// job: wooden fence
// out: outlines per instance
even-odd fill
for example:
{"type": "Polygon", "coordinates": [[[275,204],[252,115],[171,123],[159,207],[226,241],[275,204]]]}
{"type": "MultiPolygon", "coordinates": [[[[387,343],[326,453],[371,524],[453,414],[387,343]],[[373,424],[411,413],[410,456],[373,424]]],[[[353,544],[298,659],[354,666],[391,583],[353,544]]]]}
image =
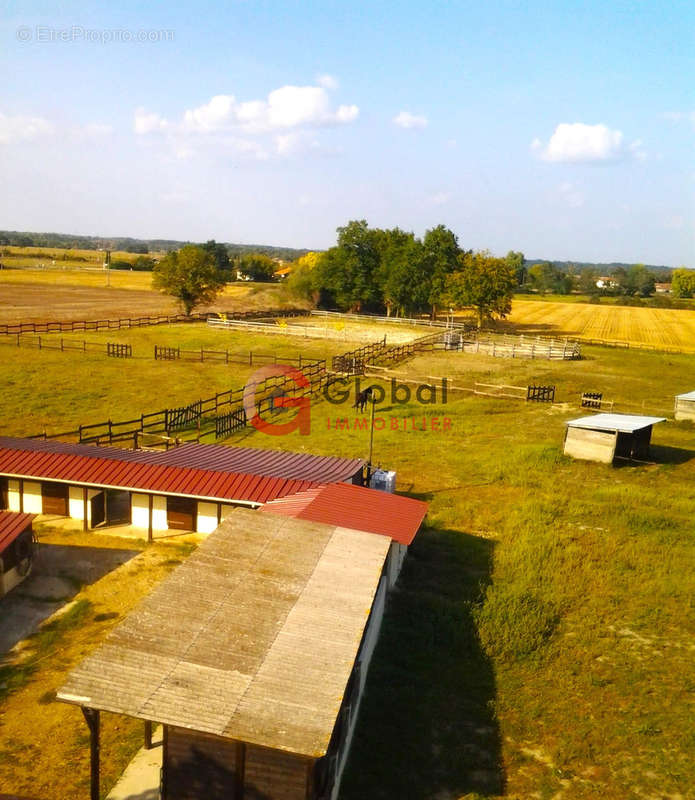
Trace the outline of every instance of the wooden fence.
{"type": "Polygon", "coordinates": [[[468,353],[481,353],[498,357],[558,360],[576,360],[581,359],[581,346],[576,340],[547,338],[542,337],[514,336],[507,334],[493,335],[482,333],[473,333],[467,332],[460,340],[455,347],[452,342],[446,349],[456,349],[468,353]]]}
{"type": "MultiPolygon", "coordinates": [[[[103,445],[132,441],[137,448],[138,438],[144,434],[166,434],[197,426],[207,417],[217,418],[242,409],[245,386],[225,391],[182,407],[151,412],[132,419],[117,421],[108,420],[98,423],[82,424],[74,430],[49,435],[45,432],[29,437],[43,439],[76,439],[81,443],[103,445]]],[[[298,397],[319,393],[331,379],[324,360],[303,362],[301,372],[308,382],[307,388],[297,387],[291,376],[281,374],[273,375],[252,384],[257,412],[262,413],[263,409],[271,410],[275,408],[274,399],[281,394],[298,397]]]]}
{"type": "Polygon", "coordinates": [[[555,391],[556,387],[553,385],[542,386],[538,385],[529,385],[527,388],[527,401],[542,402],[546,402],[553,403],[555,399],[555,391]]]}
{"type": "Polygon", "coordinates": [[[68,339],[37,335],[17,333],[5,338],[0,338],[0,344],[43,350],[52,350],[64,352],[99,352],[109,355],[114,355],[119,348],[131,348],[127,357],[132,356],[132,349],[130,345],[111,342],[92,342],[85,340],[68,339]]]}
{"type": "Polygon", "coordinates": [[[339,355],[333,357],[332,362],[332,367],[333,371],[342,373],[348,375],[357,375],[364,374],[365,366],[369,361],[374,360],[386,349],[386,336],[379,340],[339,355]]]}
{"type": "MultiPolygon", "coordinates": [[[[422,326],[444,328],[451,328],[451,323],[444,320],[432,320],[428,318],[412,318],[352,313],[346,313],[334,311],[316,310],[311,310],[310,314],[313,316],[344,321],[357,321],[361,322],[417,326],[422,326]]],[[[454,329],[465,327],[458,323],[453,326],[454,329]]]]}
{"type": "MultiPolygon", "coordinates": [[[[7,335],[27,333],[53,333],[83,331],[96,331],[170,324],[204,322],[219,315],[215,312],[202,312],[189,315],[182,314],[172,315],[146,316],[135,318],[106,319],[71,321],[25,322],[0,324],[0,335],[7,335]]],[[[303,309],[283,309],[242,312],[220,312],[223,317],[243,320],[273,317],[284,317],[305,316],[309,313],[303,309]]]]}

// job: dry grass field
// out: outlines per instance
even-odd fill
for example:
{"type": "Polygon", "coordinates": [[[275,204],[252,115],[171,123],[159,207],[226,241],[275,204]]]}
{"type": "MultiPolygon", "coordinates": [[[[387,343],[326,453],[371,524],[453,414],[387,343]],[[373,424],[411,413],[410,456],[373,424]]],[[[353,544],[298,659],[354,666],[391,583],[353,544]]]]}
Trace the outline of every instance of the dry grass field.
{"type": "Polygon", "coordinates": [[[627,307],[578,303],[544,302],[515,299],[507,324],[520,332],[538,333],[544,335],[560,335],[580,338],[627,342],[634,345],[644,345],[661,348],[695,352],[695,311],[686,310],[627,307]]]}
{"type": "MultiPolygon", "coordinates": [[[[151,288],[151,272],[110,271],[108,288],[106,273],[81,270],[61,271],[21,270],[0,270],[0,323],[11,323],[20,321],[71,320],[97,319],[180,313],[181,310],[173,300],[151,288]]],[[[277,308],[295,304],[287,300],[281,285],[271,284],[233,283],[227,285],[214,304],[197,310],[227,311],[277,308]]]]}

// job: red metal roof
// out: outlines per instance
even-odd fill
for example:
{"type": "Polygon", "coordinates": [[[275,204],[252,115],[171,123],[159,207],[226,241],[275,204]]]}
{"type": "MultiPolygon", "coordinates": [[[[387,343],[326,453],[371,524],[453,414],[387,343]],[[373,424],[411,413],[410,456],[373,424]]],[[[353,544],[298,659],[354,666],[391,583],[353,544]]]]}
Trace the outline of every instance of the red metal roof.
{"type": "Polygon", "coordinates": [[[22,533],[31,526],[36,515],[31,514],[2,511],[0,514],[0,554],[22,533]]]}
{"type": "Polygon", "coordinates": [[[0,474],[15,477],[41,479],[84,485],[146,491],[220,500],[261,503],[304,490],[321,483],[351,479],[362,468],[363,460],[316,456],[309,454],[207,445],[188,445],[165,452],[133,451],[92,446],[0,437],[0,474]]]}
{"type": "Polygon", "coordinates": [[[263,505],[259,510],[352,529],[385,535],[404,545],[411,544],[427,512],[428,506],[424,502],[381,491],[353,485],[336,483],[312,488],[292,496],[274,500],[263,505]]]}

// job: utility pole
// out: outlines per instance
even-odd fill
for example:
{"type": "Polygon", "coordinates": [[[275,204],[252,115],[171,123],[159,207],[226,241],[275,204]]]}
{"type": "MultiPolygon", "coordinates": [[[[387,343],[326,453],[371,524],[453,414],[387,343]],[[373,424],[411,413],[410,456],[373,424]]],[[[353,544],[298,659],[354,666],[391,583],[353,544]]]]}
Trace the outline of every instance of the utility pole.
{"type": "Polygon", "coordinates": [[[369,487],[372,471],[373,440],[374,436],[374,419],[376,402],[374,398],[370,398],[371,409],[370,418],[370,433],[369,452],[367,470],[367,486],[369,487]]]}
{"type": "Polygon", "coordinates": [[[110,272],[111,254],[111,250],[106,250],[104,260],[104,268],[106,272],[107,279],[106,286],[110,288],[110,272]]]}

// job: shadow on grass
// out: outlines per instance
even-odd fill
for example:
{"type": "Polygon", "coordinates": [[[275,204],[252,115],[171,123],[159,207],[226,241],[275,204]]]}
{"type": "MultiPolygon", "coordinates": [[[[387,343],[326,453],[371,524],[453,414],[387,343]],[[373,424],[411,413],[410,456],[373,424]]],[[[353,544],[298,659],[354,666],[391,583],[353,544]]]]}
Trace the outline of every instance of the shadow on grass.
{"type": "Polygon", "coordinates": [[[494,715],[496,688],[493,667],[481,647],[472,613],[474,604],[490,578],[494,543],[456,530],[422,530],[409,552],[398,585],[390,597],[378,645],[369,671],[365,693],[340,794],[341,800],[447,797],[457,798],[465,794],[498,795],[504,792],[505,778],[502,766],[500,734],[494,715]]]}
{"type": "Polygon", "coordinates": [[[41,623],[78,593],[83,585],[94,583],[109,573],[139,554],[139,550],[129,550],[41,543],[38,548],[32,572],[27,578],[0,601],[0,658],[16,644],[36,630],[41,623]]]}
{"type": "Polygon", "coordinates": [[[683,464],[695,459],[695,451],[682,448],[660,445],[652,445],[650,447],[650,459],[662,464],[683,464]]]}

